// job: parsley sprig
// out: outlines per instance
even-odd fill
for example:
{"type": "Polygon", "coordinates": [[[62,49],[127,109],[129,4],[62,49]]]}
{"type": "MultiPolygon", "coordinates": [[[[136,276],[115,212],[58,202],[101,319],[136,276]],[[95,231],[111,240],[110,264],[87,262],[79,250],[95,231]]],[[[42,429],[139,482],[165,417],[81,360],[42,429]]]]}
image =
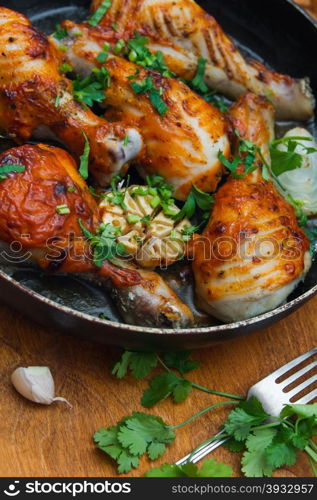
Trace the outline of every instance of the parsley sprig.
{"type": "Polygon", "coordinates": [[[274,175],[278,176],[285,172],[301,168],[305,155],[309,155],[317,152],[317,148],[307,146],[304,141],[313,141],[312,137],[295,136],[293,137],[286,137],[279,139],[273,141],[270,146],[271,164],[271,169],[274,175]],[[286,151],[281,150],[277,147],[282,144],[286,146],[286,151]],[[304,153],[299,153],[295,150],[300,145],[304,153]]]}
{"type": "Polygon", "coordinates": [[[119,227],[115,227],[110,224],[101,224],[95,235],[91,233],[83,224],[81,219],[78,219],[78,223],[83,233],[84,237],[88,239],[93,249],[93,259],[95,266],[101,268],[105,260],[108,260],[116,263],[116,257],[126,257],[125,247],[124,244],[116,242],[117,236],[121,234],[121,230],[119,227]]]}
{"type": "Polygon", "coordinates": [[[194,388],[210,394],[238,400],[244,399],[239,396],[213,390],[199,385],[182,376],[199,367],[199,362],[189,358],[192,353],[184,351],[165,353],[162,357],[155,353],[146,353],[125,351],[113,367],[112,374],[121,379],[124,378],[131,370],[131,375],[138,379],[142,379],[149,375],[153,369],[160,365],[165,371],[151,379],[149,382],[149,386],[143,393],[141,399],[141,403],[144,407],[149,408],[170,396],[173,398],[174,402],[180,402],[185,400],[194,388]],[[180,373],[179,375],[170,370],[174,369],[180,373]]]}
{"type": "Polygon", "coordinates": [[[168,107],[165,103],[161,96],[165,93],[162,87],[158,88],[154,85],[152,76],[147,76],[146,78],[138,82],[134,82],[130,83],[131,87],[136,94],[147,94],[148,97],[154,109],[162,116],[165,114],[168,109],[168,107]]]}
{"type": "Polygon", "coordinates": [[[208,193],[202,191],[193,184],[191,190],[185,203],[180,212],[173,216],[174,220],[179,220],[185,217],[191,219],[196,212],[198,207],[203,213],[203,221],[204,223],[208,217],[209,219],[211,209],[214,199],[212,195],[208,193]]]}
{"type": "MultiPolygon", "coordinates": [[[[117,461],[119,472],[128,472],[139,465],[139,460],[146,452],[151,461],[163,455],[166,449],[175,439],[174,431],[189,424],[207,412],[225,405],[236,405],[227,418],[222,429],[222,437],[228,440],[226,445],[232,452],[244,451],[241,463],[242,470],[247,477],[271,476],[276,468],[292,465],[296,462],[298,451],[305,451],[309,456],[314,471],[317,460],[317,447],[311,438],[317,435],[317,404],[307,405],[286,405],[278,418],[274,417],[265,412],[260,402],[254,396],[247,401],[242,397],[211,390],[197,385],[182,376],[190,371],[199,367],[198,362],[191,360],[189,352],[164,353],[163,358],[154,353],[125,351],[114,367],[112,373],[119,378],[127,376],[128,372],[138,380],[147,376],[160,365],[166,370],[152,379],[148,388],[144,393],[141,401],[143,405],[149,407],[171,395],[175,402],[183,401],[194,388],[233,399],[212,404],[193,415],[182,423],[175,425],[168,425],[161,419],[149,414],[135,412],[130,416],[121,420],[118,425],[97,431],[94,436],[95,441],[100,449],[117,461]],[[171,369],[177,370],[180,375],[176,375],[171,369]]],[[[150,477],[225,477],[232,473],[231,468],[225,464],[218,464],[212,460],[206,460],[199,470],[193,463],[189,462],[184,466],[173,464],[165,464],[159,468],[152,469],[146,475],[150,477]]],[[[198,446],[192,454],[204,444],[211,443],[219,439],[217,434],[198,446]]]]}
{"type": "Polygon", "coordinates": [[[218,158],[225,167],[230,171],[232,176],[236,179],[243,179],[246,175],[251,173],[261,166],[262,168],[262,177],[266,180],[270,180],[270,167],[263,155],[260,147],[254,143],[248,140],[242,139],[237,129],[235,133],[238,138],[239,143],[236,155],[231,160],[227,159],[220,150],[218,154],[218,158]],[[239,167],[243,165],[243,169],[239,174],[239,167]]]}
{"type": "Polygon", "coordinates": [[[105,95],[104,91],[110,87],[110,74],[106,66],[101,68],[93,68],[91,74],[85,78],[77,77],[73,82],[73,94],[76,100],[83,104],[87,105],[91,107],[95,103],[99,103],[105,100],[105,95]]]}

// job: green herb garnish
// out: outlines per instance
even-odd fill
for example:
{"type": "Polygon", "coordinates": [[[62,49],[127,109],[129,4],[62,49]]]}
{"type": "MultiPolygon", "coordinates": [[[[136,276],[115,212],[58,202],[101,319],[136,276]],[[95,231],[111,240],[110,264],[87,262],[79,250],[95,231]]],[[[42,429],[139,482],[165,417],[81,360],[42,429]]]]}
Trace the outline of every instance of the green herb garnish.
{"type": "Polygon", "coordinates": [[[69,214],[70,212],[70,211],[69,207],[65,204],[60,204],[62,205],[57,205],[56,208],[56,212],[61,215],[69,214]]]}
{"type": "Polygon", "coordinates": [[[207,60],[201,57],[198,60],[197,70],[196,74],[193,79],[189,80],[181,80],[189,86],[193,90],[197,93],[205,100],[219,109],[222,113],[226,113],[229,108],[228,104],[225,102],[224,98],[217,95],[216,91],[210,90],[204,81],[207,60]]]}
{"type": "Polygon", "coordinates": [[[169,464],[164,464],[157,468],[153,468],[144,475],[147,477],[218,477],[216,478],[225,477],[229,477],[233,474],[232,468],[228,465],[222,462],[218,462],[213,459],[205,459],[199,467],[191,462],[187,462],[187,463],[183,465],[169,464]]]}
{"type": "Polygon", "coordinates": [[[98,54],[96,59],[101,63],[105,63],[105,62],[107,59],[109,55],[109,53],[104,51],[103,51],[98,54]]]}
{"type": "Polygon", "coordinates": [[[104,0],[101,4],[87,21],[91,26],[97,26],[111,6],[112,2],[109,0],[104,0]]]}
{"type": "Polygon", "coordinates": [[[105,67],[99,68],[101,69],[95,68],[93,69],[90,75],[83,79],[79,77],[73,81],[73,93],[76,100],[80,102],[89,106],[93,106],[94,102],[101,102],[105,99],[105,95],[104,91],[110,87],[110,75],[108,69],[105,67]]]}
{"type": "Polygon", "coordinates": [[[204,192],[199,189],[193,184],[191,190],[185,203],[180,212],[173,216],[173,220],[178,220],[182,219],[186,217],[190,219],[195,213],[198,207],[204,212],[210,215],[211,206],[214,200],[212,195],[204,192]]]}
{"type": "Polygon", "coordinates": [[[130,61],[142,67],[147,69],[156,71],[160,73],[165,77],[169,77],[176,76],[169,69],[164,61],[164,57],[161,51],[154,52],[153,54],[146,46],[150,40],[146,37],[140,36],[136,30],[133,37],[128,42],[128,51],[127,56],[130,61]]]}
{"type": "Polygon", "coordinates": [[[158,112],[162,117],[168,109],[168,107],[163,100],[161,96],[162,91],[154,86],[153,80],[150,75],[140,82],[132,82],[130,85],[133,90],[136,94],[141,94],[146,93],[148,96],[152,105],[158,112]]]}
{"type": "Polygon", "coordinates": [[[313,141],[314,138],[298,136],[286,137],[273,141],[270,146],[271,162],[271,169],[274,175],[278,176],[285,172],[301,168],[304,159],[304,155],[312,154],[317,152],[316,148],[307,146],[301,142],[304,141],[313,141]],[[298,146],[300,146],[304,149],[304,153],[299,153],[295,151],[298,146]],[[286,151],[281,150],[276,146],[283,144],[287,147],[286,151]]]}
{"type": "Polygon", "coordinates": [[[81,219],[78,219],[78,223],[85,238],[87,238],[93,248],[93,259],[94,263],[97,267],[101,268],[105,260],[113,261],[117,257],[122,257],[126,256],[124,244],[116,242],[117,236],[121,234],[121,230],[119,227],[115,227],[110,224],[101,224],[95,235],[91,233],[82,223],[81,219]]]}
{"type": "Polygon", "coordinates": [[[53,33],[53,37],[57,40],[59,41],[67,37],[68,36],[68,32],[66,29],[62,28],[60,24],[57,24],[55,27],[55,32],[53,33]]]}
{"type": "Polygon", "coordinates": [[[89,170],[88,165],[89,167],[89,162],[90,146],[89,141],[86,134],[82,131],[85,141],[84,149],[83,153],[80,157],[80,162],[79,173],[85,180],[88,178],[89,170]]]}
{"type": "Polygon", "coordinates": [[[218,152],[218,158],[221,162],[231,173],[234,178],[239,179],[243,179],[246,175],[251,173],[255,171],[260,166],[259,159],[261,160],[262,165],[265,165],[264,174],[264,179],[269,181],[269,173],[270,167],[266,161],[263,155],[260,147],[248,140],[242,139],[237,129],[235,133],[239,140],[238,152],[237,153],[232,160],[227,159],[222,152],[218,152]],[[238,173],[238,167],[243,165],[243,169],[241,173],[238,173]]]}
{"type": "Polygon", "coordinates": [[[5,180],[10,173],[20,173],[25,171],[26,167],[24,165],[14,164],[16,165],[10,164],[0,165],[0,181],[1,181],[5,180]]]}
{"type": "Polygon", "coordinates": [[[64,73],[68,73],[73,71],[73,69],[71,65],[67,63],[65,63],[59,66],[59,68],[60,72],[64,73]]]}

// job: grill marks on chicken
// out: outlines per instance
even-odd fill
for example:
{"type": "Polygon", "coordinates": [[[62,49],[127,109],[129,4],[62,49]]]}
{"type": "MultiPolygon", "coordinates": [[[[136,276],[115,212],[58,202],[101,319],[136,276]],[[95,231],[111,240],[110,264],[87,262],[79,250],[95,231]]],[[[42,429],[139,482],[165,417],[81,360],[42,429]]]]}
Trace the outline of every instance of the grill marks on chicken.
{"type": "Polygon", "coordinates": [[[54,134],[78,157],[83,153],[85,141],[83,131],[90,142],[90,163],[91,171],[98,179],[101,184],[106,185],[112,175],[124,169],[129,161],[138,154],[143,145],[138,130],[126,128],[119,124],[111,124],[93,114],[89,109],[85,109],[73,99],[70,82],[59,74],[58,68],[60,55],[56,49],[52,47],[44,35],[34,28],[24,16],[4,8],[0,8],[0,42],[1,46],[0,61],[0,128],[21,143],[26,141],[34,134],[42,139],[54,134]],[[125,146],[123,140],[126,135],[129,139],[129,144],[125,146]]]}
{"type": "MultiPolygon", "coordinates": [[[[225,33],[213,17],[209,15],[192,0],[114,0],[110,8],[100,23],[104,26],[110,27],[112,23],[116,23],[121,34],[137,30],[141,33],[151,38],[150,50],[161,50],[170,69],[180,76],[187,78],[191,78],[195,72],[199,56],[204,57],[207,61],[205,77],[205,84],[234,100],[240,95],[248,90],[259,95],[270,95],[276,106],[278,119],[287,120],[307,120],[313,116],[314,100],[309,85],[308,79],[298,80],[272,71],[258,61],[245,59],[232,41],[225,33]]],[[[101,4],[103,0],[93,0],[91,8],[95,9],[101,4]]]]}
{"type": "MultiPolygon", "coordinates": [[[[264,181],[259,168],[255,173],[249,174],[242,179],[231,178],[218,190],[210,221],[202,236],[196,243],[193,265],[198,303],[205,311],[224,321],[229,322],[249,318],[273,309],[283,303],[309,270],[311,263],[308,238],[299,226],[293,209],[277,191],[272,182],[264,181]]],[[[237,126],[242,137],[256,142],[265,152],[267,139],[271,136],[274,113],[273,108],[266,100],[250,94],[241,97],[231,110],[232,121],[237,126]]]]}
{"type": "Polygon", "coordinates": [[[125,320],[134,324],[140,324],[140,317],[144,314],[148,326],[179,328],[193,325],[193,314],[158,274],[137,268],[122,262],[123,267],[118,267],[106,259],[101,268],[97,268],[93,262],[90,244],[83,236],[77,220],[81,218],[83,225],[94,234],[100,223],[99,209],[82,177],[78,174],[74,160],[62,149],[42,144],[26,145],[12,149],[0,155],[0,168],[6,165],[24,165],[25,171],[9,173],[0,183],[0,241],[10,244],[18,243],[22,246],[24,259],[28,258],[36,262],[38,266],[48,272],[81,273],[83,278],[105,285],[110,279],[112,283],[110,289],[125,320]],[[57,209],[62,206],[67,207],[67,211],[62,213],[57,209]]]}
{"type": "MultiPolygon", "coordinates": [[[[174,79],[164,77],[158,73],[146,71],[120,57],[110,56],[104,66],[109,70],[111,81],[110,87],[105,92],[106,116],[118,120],[127,127],[138,126],[144,142],[144,148],[137,158],[140,172],[144,177],[153,173],[160,174],[164,179],[175,187],[175,198],[186,199],[193,183],[203,190],[214,191],[222,175],[222,167],[217,155],[221,149],[227,157],[229,153],[229,142],[225,131],[226,127],[225,121],[218,109],[207,103],[193,92],[184,84],[174,79]],[[150,76],[156,89],[162,88],[162,98],[168,107],[163,117],[153,107],[147,94],[135,94],[131,87],[131,81],[143,81],[150,76]],[[128,79],[138,71],[138,76],[132,80],[128,79]]],[[[67,21],[62,24],[70,36],[61,41],[68,49],[65,56],[77,73],[87,77],[93,66],[101,66],[96,59],[102,48],[105,37],[101,30],[67,21]],[[73,36],[80,31],[81,37],[73,36]]]]}

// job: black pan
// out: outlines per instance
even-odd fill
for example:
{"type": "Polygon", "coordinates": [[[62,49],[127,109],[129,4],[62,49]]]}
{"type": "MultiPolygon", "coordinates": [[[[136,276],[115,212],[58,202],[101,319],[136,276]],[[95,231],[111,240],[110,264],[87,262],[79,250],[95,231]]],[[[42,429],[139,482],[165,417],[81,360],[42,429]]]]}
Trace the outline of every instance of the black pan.
{"type": "MultiPolygon", "coordinates": [[[[73,335],[99,342],[136,349],[188,349],[205,347],[259,330],[285,317],[303,304],[317,293],[317,263],[315,262],[305,282],[297,288],[286,304],[276,310],[252,319],[227,325],[220,324],[187,330],[164,330],[127,325],[120,322],[114,306],[102,290],[74,278],[46,276],[34,270],[19,268],[13,264],[0,266],[0,297],[11,306],[47,327],[57,329],[73,335]],[[105,313],[112,321],[98,319],[101,312],[105,313]]],[[[215,16],[229,34],[237,40],[240,46],[271,65],[275,70],[298,77],[309,76],[315,96],[317,96],[317,65],[315,64],[313,51],[317,46],[317,25],[306,13],[290,0],[200,0],[199,2],[207,11],[215,16]]],[[[48,33],[53,30],[55,24],[66,18],[81,20],[87,16],[88,0],[2,0],[1,5],[20,11],[27,15],[36,26],[48,33]]]]}

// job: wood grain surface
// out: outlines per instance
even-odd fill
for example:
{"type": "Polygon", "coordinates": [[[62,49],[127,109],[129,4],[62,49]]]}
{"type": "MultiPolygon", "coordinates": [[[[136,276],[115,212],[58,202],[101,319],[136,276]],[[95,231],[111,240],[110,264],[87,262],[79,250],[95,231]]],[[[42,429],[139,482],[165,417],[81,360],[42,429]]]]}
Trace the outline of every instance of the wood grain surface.
{"type": "MultiPolygon", "coordinates": [[[[0,309],[0,372],[1,394],[0,443],[0,476],[77,476],[117,476],[116,470],[111,460],[95,448],[92,439],[93,432],[99,428],[114,424],[133,410],[142,410],[139,400],[143,390],[146,386],[146,381],[136,382],[131,376],[119,381],[110,374],[112,364],[119,354],[120,350],[94,344],[48,331],[1,304],[0,309]],[[49,366],[55,378],[57,395],[66,397],[73,405],[73,410],[60,403],[47,407],[34,404],[25,400],[16,393],[10,382],[10,376],[16,366],[43,365],[49,366]]],[[[194,358],[201,360],[201,368],[189,375],[197,383],[232,393],[245,394],[249,386],[294,357],[316,346],[316,319],[317,297],[305,306],[288,318],[261,332],[223,344],[211,349],[196,352],[194,358]]],[[[205,415],[188,426],[177,431],[177,438],[164,457],[155,463],[174,462],[215,432],[222,423],[228,410],[220,409],[205,415]]],[[[192,414],[218,400],[216,397],[195,390],[186,402],[176,405],[168,401],[158,404],[151,412],[162,417],[169,424],[180,423],[192,414]]],[[[307,459],[303,454],[296,465],[289,470],[281,470],[277,475],[311,477],[311,470],[307,459]]],[[[235,477],[240,475],[239,456],[221,448],[212,453],[215,458],[225,461],[233,466],[235,477]]],[[[146,460],[142,459],[140,468],[129,475],[140,476],[152,465],[146,460]]],[[[312,8],[315,0],[301,0],[307,8],[312,8]]]]}

